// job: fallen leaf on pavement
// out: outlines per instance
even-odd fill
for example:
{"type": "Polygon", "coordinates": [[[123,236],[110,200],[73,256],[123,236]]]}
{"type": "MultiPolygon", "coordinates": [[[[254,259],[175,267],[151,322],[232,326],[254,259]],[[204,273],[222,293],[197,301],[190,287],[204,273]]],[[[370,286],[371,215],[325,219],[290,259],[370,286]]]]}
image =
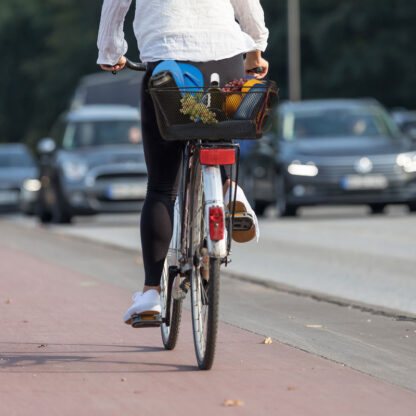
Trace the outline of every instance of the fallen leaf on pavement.
{"type": "Polygon", "coordinates": [[[324,325],[316,324],[309,324],[305,325],[306,327],[311,328],[322,328],[323,326],[324,325]]]}
{"type": "Polygon", "coordinates": [[[263,340],[263,344],[272,344],[272,340],[271,337],[268,337],[263,340]]]}
{"type": "Polygon", "coordinates": [[[243,406],[244,404],[245,403],[241,400],[226,400],[224,403],[224,404],[226,407],[237,406],[243,406]]]}
{"type": "Polygon", "coordinates": [[[6,302],[8,304],[9,304],[13,303],[13,299],[9,298],[6,302]]]}
{"type": "Polygon", "coordinates": [[[296,390],[296,387],[292,386],[288,386],[287,389],[288,391],[292,391],[296,390]]]}
{"type": "Polygon", "coordinates": [[[47,347],[47,344],[42,344],[37,347],[39,348],[43,348],[47,347]]]}
{"type": "Polygon", "coordinates": [[[121,377],[121,381],[124,382],[127,380],[127,379],[123,377],[122,379],[121,377]]]}

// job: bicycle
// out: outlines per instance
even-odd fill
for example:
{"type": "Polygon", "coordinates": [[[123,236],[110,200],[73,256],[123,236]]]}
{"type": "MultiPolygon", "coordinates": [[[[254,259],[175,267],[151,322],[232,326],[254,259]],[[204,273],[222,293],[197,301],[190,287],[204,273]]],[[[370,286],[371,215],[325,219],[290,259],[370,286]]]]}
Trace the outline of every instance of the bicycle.
{"type": "MultiPolygon", "coordinates": [[[[232,94],[224,94],[222,107],[217,114],[221,113],[223,119],[215,124],[209,125],[202,123],[200,115],[193,121],[177,108],[172,112],[172,107],[197,100],[197,104],[202,104],[208,95],[206,87],[194,88],[161,87],[153,86],[148,88],[155,106],[159,129],[165,140],[186,140],[183,158],[181,187],[174,207],[174,226],[173,235],[161,278],[161,315],[141,315],[132,318],[132,327],[161,327],[162,342],[166,349],[171,350],[176,346],[180,325],[183,299],[190,288],[194,345],[199,369],[207,370],[212,367],[215,355],[218,321],[220,266],[230,262],[232,230],[245,230],[253,223],[244,215],[235,216],[236,185],[228,201],[224,201],[220,166],[228,165],[235,166],[235,183],[238,183],[239,146],[233,139],[253,139],[261,137],[269,108],[273,98],[277,93],[276,85],[270,81],[243,92],[247,107],[238,121],[226,115],[227,105],[235,110],[241,107],[243,101],[233,104],[231,100],[232,94]],[[173,297],[173,286],[176,278],[180,279],[180,290],[176,289],[176,298],[173,297]]],[[[127,60],[126,67],[138,71],[147,70],[145,65],[127,60]]]]}

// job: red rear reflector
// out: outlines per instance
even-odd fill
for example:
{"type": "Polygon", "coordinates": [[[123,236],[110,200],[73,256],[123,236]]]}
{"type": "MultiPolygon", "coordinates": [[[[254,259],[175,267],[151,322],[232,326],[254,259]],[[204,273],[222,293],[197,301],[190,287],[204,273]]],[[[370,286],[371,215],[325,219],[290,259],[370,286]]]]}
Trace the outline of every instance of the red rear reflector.
{"type": "Polygon", "coordinates": [[[231,165],[235,163],[235,149],[202,149],[200,152],[200,163],[203,165],[231,165]]]}
{"type": "Polygon", "coordinates": [[[212,241],[221,241],[224,237],[224,213],[223,208],[218,206],[214,206],[209,208],[209,225],[210,237],[212,241]]]}

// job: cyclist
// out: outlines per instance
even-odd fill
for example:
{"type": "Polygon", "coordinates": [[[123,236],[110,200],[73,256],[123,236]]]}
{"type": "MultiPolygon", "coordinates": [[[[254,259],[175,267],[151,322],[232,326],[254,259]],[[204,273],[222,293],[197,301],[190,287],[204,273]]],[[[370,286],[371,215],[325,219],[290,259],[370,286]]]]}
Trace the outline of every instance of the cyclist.
{"type": "MultiPolygon", "coordinates": [[[[157,126],[155,112],[151,98],[146,89],[153,70],[160,61],[171,59],[190,63],[199,68],[204,76],[204,82],[209,83],[211,73],[218,73],[223,82],[243,78],[254,68],[263,68],[261,73],[252,75],[258,78],[266,77],[269,65],[261,54],[266,48],[269,33],[264,23],[264,13],[259,0],[137,0],[134,24],[134,29],[140,52],[141,61],[149,65],[142,84],[141,106],[142,137],[148,173],[148,186],[146,199],[142,210],[140,226],[145,277],[144,291],[133,294],[133,303],[122,319],[129,325],[134,314],[160,314],[160,279],[172,234],[174,202],[178,193],[183,142],[167,142],[162,139],[157,126]]],[[[123,31],[124,20],[132,0],[104,0],[97,43],[99,51],[98,63],[104,71],[119,71],[125,67],[127,47],[123,31]]],[[[257,219],[241,188],[237,186],[237,201],[241,202],[254,221],[252,229],[246,232],[239,231],[238,239],[233,232],[233,238],[240,242],[249,241],[258,233],[257,219]]],[[[225,201],[233,187],[225,174],[224,176],[225,201]]]]}

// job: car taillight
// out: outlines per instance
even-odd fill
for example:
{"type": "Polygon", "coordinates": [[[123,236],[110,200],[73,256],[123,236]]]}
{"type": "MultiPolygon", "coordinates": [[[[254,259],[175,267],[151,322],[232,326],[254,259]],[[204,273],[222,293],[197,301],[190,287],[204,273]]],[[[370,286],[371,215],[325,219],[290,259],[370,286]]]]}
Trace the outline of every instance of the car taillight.
{"type": "Polygon", "coordinates": [[[212,241],[221,241],[224,237],[224,212],[222,207],[217,206],[209,207],[209,227],[210,237],[212,241]]]}
{"type": "Polygon", "coordinates": [[[202,149],[200,152],[200,163],[203,165],[231,165],[235,163],[235,149],[202,149]]]}

